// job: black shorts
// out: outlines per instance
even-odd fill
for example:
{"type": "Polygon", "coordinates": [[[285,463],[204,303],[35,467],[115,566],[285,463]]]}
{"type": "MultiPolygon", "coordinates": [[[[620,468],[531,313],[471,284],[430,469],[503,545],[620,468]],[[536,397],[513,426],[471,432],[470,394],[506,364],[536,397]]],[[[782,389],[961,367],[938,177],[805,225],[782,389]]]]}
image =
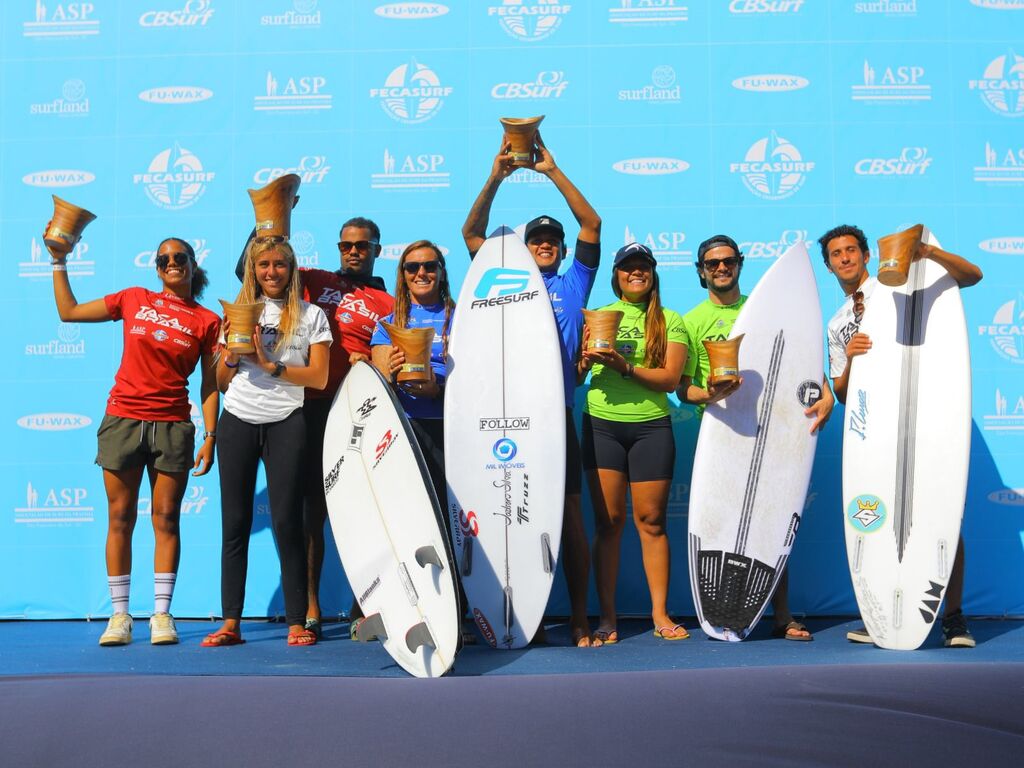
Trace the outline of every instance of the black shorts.
{"type": "Polygon", "coordinates": [[[575,426],[572,408],[566,408],[566,454],[565,495],[580,495],[582,490],[582,480],[580,444],[575,426]]]}
{"type": "Polygon", "coordinates": [[[586,470],[609,469],[624,473],[630,482],[640,482],[672,479],[675,460],[675,447],[670,416],[643,422],[618,422],[603,419],[584,413],[582,425],[582,443],[583,465],[586,470]]]}

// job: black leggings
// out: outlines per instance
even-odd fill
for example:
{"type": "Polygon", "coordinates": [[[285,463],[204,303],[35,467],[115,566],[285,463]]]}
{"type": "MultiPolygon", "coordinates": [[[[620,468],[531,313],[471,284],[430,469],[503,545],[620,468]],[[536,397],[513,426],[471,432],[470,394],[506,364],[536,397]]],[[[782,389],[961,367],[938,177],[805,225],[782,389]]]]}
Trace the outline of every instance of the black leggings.
{"type": "Polygon", "coordinates": [[[266,472],[272,529],[280,558],[282,589],[288,625],[304,625],[307,606],[307,576],[302,513],[302,469],[305,456],[306,428],[301,407],[281,421],[265,424],[249,424],[225,410],[218,421],[217,449],[222,501],[222,611],[225,619],[241,619],[243,609],[258,462],[262,459],[266,472]]]}

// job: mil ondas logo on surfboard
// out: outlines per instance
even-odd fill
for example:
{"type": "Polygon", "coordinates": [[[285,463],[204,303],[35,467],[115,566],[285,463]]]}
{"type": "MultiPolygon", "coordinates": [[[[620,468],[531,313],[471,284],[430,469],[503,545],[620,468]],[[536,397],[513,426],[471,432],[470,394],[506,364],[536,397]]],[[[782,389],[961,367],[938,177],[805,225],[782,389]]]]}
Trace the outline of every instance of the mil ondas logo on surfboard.
{"type": "Polygon", "coordinates": [[[847,520],[856,531],[863,533],[870,533],[878,530],[883,526],[887,518],[887,511],[884,502],[876,496],[869,494],[861,494],[852,499],[847,507],[847,520]]]}
{"type": "Polygon", "coordinates": [[[495,267],[487,270],[480,279],[474,291],[475,300],[471,302],[471,309],[500,306],[535,299],[539,294],[539,290],[527,291],[530,273],[526,270],[495,267]]]}

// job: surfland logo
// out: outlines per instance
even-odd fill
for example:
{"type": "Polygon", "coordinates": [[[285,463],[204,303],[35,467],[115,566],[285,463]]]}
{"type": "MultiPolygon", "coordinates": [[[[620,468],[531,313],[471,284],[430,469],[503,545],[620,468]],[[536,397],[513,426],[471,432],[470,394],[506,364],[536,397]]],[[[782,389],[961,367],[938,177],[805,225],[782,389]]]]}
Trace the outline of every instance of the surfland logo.
{"type": "Polygon", "coordinates": [[[307,155],[302,157],[294,167],[265,167],[256,171],[252,178],[253,183],[262,186],[267,184],[276,179],[289,174],[295,174],[299,176],[303,184],[322,184],[331,168],[325,155],[307,155]]]}
{"type": "Polygon", "coordinates": [[[299,267],[319,267],[320,261],[315,238],[312,233],[307,230],[301,230],[292,232],[289,242],[294,250],[299,267]]]}
{"type": "Polygon", "coordinates": [[[292,9],[279,13],[262,15],[259,22],[261,26],[278,27],[285,27],[299,29],[318,28],[321,24],[321,12],[318,8],[318,0],[293,0],[292,9]]]}
{"type": "Polygon", "coordinates": [[[612,168],[619,173],[630,175],[665,175],[685,172],[691,166],[685,161],[677,158],[661,157],[642,157],[621,160],[613,163],[612,168]]]}
{"type": "Polygon", "coordinates": [[[78,323],[58,323],[56,337],[40,342],[31,342],[24,345],[24,356],[37,358],[41,357],[59,359],[80,359],[86,357],[86,341],[81,336],[81,330],[78,323]]]}
{"type": "Polygon", "coordinates": [[[1010,398],[997,387],[994,396],[994,407],[993,411],[983,416],[983,430],[993,432],[1024,432],[1024,394],[1018,394],[1015,399],[1010,398]]]}
{"type": "Polygon", "coordinates": [[[1017,298],[1006,302],[996,310],[991,324],[978,326],[978,335],[989,339],[992,346],[999,356],[1008,361],[1017,364],[1024,364],[1024,294],[1019,294],[1017,298]]]}
{"type": "Polygon", "coordinates": [[[758,140],[748,149],[742,162],[730,163],[730,173],[740,175],[744,184],[750,192],[761,199],[770,200],[781,200],[792,196],[802,187],[808,176],[814,169],[816,163],[804,160],[798,148],[772,130],[768,136],[758,140]]]}
{"type": "Polygon", "coordinates": [[[33,431],[70,431],[84,428],[90,426],[92,421],[88,416],[71,413],[40,413],[22,416],[17,421],[17,425],[22,428],[33,431]]]}
{"type": "Polygon", "coordinates": [[[926,147],[903,147],[898,157],[882,157],[864,158],[857,161],[854,166],[854,173],[861,176],[924,176],[933,161],[926,147]]]}
{"type": "Polygon", "coordinates": [[[981,79],[969,81],[969,89],[978,91],[985,105],[996,114],[1008,117],[1024,117],[1024,58],[1010,50],[1007,54],[995,58],[987,66],[981,79]]]}
{"type": "Polygon", "coordinates": [[[738,243],[740,251],[744,254],[745,259],[773,259],[779,257],[791,247],[801,242],[808,243],[808,230],[801,230],[789,229],[782,232],[777,240],[767,241],[746,241],[738,243]]]}
{"type": "Polygon", "coordinates": [[[171,27],[188,27],[205,26],[212,18],[215,11],[212,0],[187,0],[181,8],[170,10],[149,10],[142,13],[139,18],[139,26],[146,28],[171,27]]]}
{"type": "MultiPolygon", "coordinates": [[[[156,249],[140,251],[134,258],[134,266],[139,269],[152,270],[156,268],[156,249]]],[[[196,255],[196,261],[199,266],[203,266],[204,262],[209,258],[210,253],[210,249],[205,238],[197,238],[188,240],[196,255]]]]}
{"type": "Polygon", "coordinates": [[[648,2],[629,0],[620,0],[619,6],[610,7],[608,21],[614,24],[645,25],[673,25],[680,22],[688,21],[689,7],[678,0],[659,0],[655,2],[648,2]]]}
{"type": "Polygon", "coordinates": [[[623,246],[635,242],[642,243],[648,247],[656,257],[659,267],[666,267],[693,265],[693,251],[685,247],[687,237],[685,232],[668,230],[644,232],[638,235],[627,224],[624,230],[623,246]]]}
{"type": "Polygon", "coordinates": [[[450,173],[444,170],[445,157],[440,153],[395,156],[389,149],[385,148],[383,158],[383,172],[371,174],[371,189],[437,189],[450,187],[450,173]]]}
{"type": "Polygon", "coordinates": [[[915,16],[917,12],[917,0],[871,0],[854,3],[854,13],[859,14],[874,14],[890,16],[915,16]]]}
{"type": "Polygon", "coordinates": [[[851,100],[857,101],[882,104],[923,102],[932,100],[931,85],[924,82],[925,69],[917,65],[884,66],[879,70],[867,60],[863,62],[863,84],[854,84],[851,88],[851,100]]]}
{"type": "Polygon", "coordinates": [[[160,152],[151,160],[146,172],[133,174],[133,184],[142,186],[146,195],[155,206],[167,210],[179,210],[187,208],[195,204],[205,192],[208,184],[214,180],[215,172],[205,171],[199,158],[188,149],[175,142],[173,146],[160,152]]]}
{"type": "Polygon", "coordinates": [[[95,175],[89,171],[70,169],[55,169],[30,172],[22,177],[23,183],[30,186],[49,188],[56,188],[82,186],[90,183],[96,179],[95,175]]]}
{"type": "Polygon", "coordinates": [[[18,524],[36,525],[49,524],[77,524],[93,522],[94,508],[88,504],[88,490],[82,487],[66,487],[52,486],[45,490],[38,489],[29,481],[27,482],[25,506],[14,508],[14,522],[18,524]]]}
{"type": "Polygon", "coordinates": [[[309,75],[287,78],[281,83],[269,69],[265,79],[265,93],[254,97],[254,111],[273,112],[302,112],[323,111],[332,109],[332,95],[326,91],[327,79],[321,75],[309,75]]]}
{"type": "Polygon", "coordinates": [[[1024,184],[1024,147],[1003,149],[994,147],[990,142],[986,142],[984,152],[985,158],[984,165],[974,167],[974,182],[996,184],[1002,186],[1014,186],[1024,184]]]}
{"type": "MultiPolygon", "coordinates": [[[[48,252],[44,248],[41,241],[33,237],[29,247],[29,260],[18,262],[18,277],[23,278],[52,280],[52,269],[48,252]]],[[[85,277],[94,275],[95,262],[85,258],[89,248],[88,242],[80,239],[66,259],[66,264],[69,277],[85,277]]]]}
{"type": "Polygon", "coordinates": [[[549,99],[556,99],[561,98],[569,84],[563,71],[540,71],[532,81],[524,82],[501,82],[494,85],[491,90],[491,98],[498,100],[549,99]]]}
{"type": "Polygon", "coordinates": [[[171,86],[154,87],[138,93],[138,98],[146,103],[175,105],[201,102],[213,98],[213,91],[199,86],[175,85],[171,86]]]}
{"type": "Polygon", "coordinates": [[[95,4],[91,2],[46,3],[42,0],[36,0],[35,7],[34,20],[23,22],[23,37],[46,39],[95,36],[100,34],[100,20],[92,18],[95,11],[95,4]]]}
{"type": "Polygon", "coordinates": [[[622,89],[618,91],[617,97],[619,101],[638,101],[657,104],[678,104],[681,100],[681,86],[676,82],[677,78],[675,69],[669,65],[658,65],[651,71],[650,83],[637,88],[622,89]]]}
{"type": "Polygon", "coordinates": [[[81,79],[70,79],[65,81],[61,89],[61,95],[51,101],[29,104],[29,115],[54,115],[60,117],[85,117],[89,115],[90,109],[90,101],[86,94],[86,85],[81,79]]]}
{"type": "Polygon", "coordinates": [[[437,74],[427,66],[423,65],[412,59],[409,63],[399,65],[387,77],[382,88],[371,88],[369,94],[371,98],[379,100],[382,108],[388,116],[399,122],[409,124],[421,123],[431,119],[439,112],[444,103],[444,99],[450,96],[453,90],[452,86],[443,86],[437,74]]]}
{"type": "Polygon", "coordinates": [[[746,91],[775,93],[799,90],[808,86],[811,82],[806,78],[798,75],[788,74],[753,74],[734,79],[731,84],[736,89],[746,91]]]}
{"type": "Polygon", "coordinates": [[[512,38],[524,42],[533,42],[545,39],[553,34],[561,24],[564,17],[569,14],[573,6],[556,0],[502,0],[501,5],[492,5],[487,8],[488,16],[497,18],[503,30],[512,38]]]}
{"type": "Polygon", "coordinates": [[[992,238],[981,241],[978,246],[980,249],[989,253],[1012,255],[1019,255],[1024,254],[1024,236],[1010,237],[992,238]]]}
{"type": "Polygon", "coordinates": [[[438,3],[416,2],[400,2],[396,3],[390,3],[378,6],[373,10],[376,15],[384,18],[414,20],[439,17],[449,13],[449,7],[438,3]]]}
{"type": "Polygon", "coordinates": [[[728,8],[731,14],[794,14],[800,12],[805,0],[730,0],[728,8]]]}

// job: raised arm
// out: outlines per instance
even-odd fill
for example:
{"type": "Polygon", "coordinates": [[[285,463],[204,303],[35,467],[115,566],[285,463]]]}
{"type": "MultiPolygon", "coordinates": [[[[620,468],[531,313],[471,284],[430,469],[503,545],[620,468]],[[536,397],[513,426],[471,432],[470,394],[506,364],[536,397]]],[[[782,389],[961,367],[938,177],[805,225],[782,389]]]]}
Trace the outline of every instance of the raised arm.
{"type": "Polygon", "coordinates": [[[103,298],[93,300],[83,303],[79,303],[74,295],[67,275],[66,254],[57,252],[47,246],[51,259],[53,270],[53,283],[56,306],[61,320],[67,322],[98,322],[107,321],[112,319],[103,298]]]}
{"type": "Polygon", "coordinates": [[[931,245],[922,243],[918,255],[923,258],[929,258],[941,265],[957,283],[962,289],[979,283],[983,276],[982,272],[978,266],[960,256],[950,253],[931,245]]]}
{"type": "Polygon", "coordinates": [[[534,165],[534,170],[547,176],[562,195],[579,225],[579,239],[585,242],[596,244],[600,242],[601,218],[579,190],[568,178],[557,165],[553,156],[547,149],[538,131],[536,139],[540,159],[534,165]]]}
{"type": "Polygon", "coordinates": [[[471,258],[476,254],[486,240],[488,223],[492,204],[501,182],[516,170],[510,154],[511,145],[507,137],[503,135],[499,153],[494,159],[490,173],[484,186],[472,205],[462,229],[462,234],[471,258]]]}

